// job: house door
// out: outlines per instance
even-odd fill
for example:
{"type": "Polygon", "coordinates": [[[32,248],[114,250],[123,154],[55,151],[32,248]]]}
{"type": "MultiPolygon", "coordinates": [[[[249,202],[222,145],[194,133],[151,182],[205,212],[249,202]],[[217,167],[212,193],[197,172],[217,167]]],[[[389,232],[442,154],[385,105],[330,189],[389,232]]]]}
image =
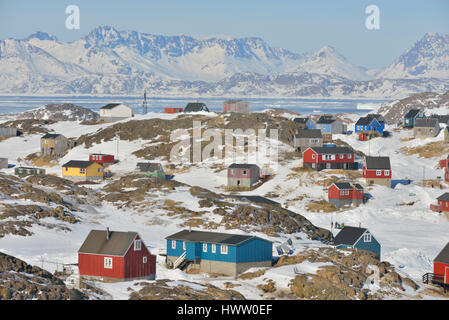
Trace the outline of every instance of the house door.
{"type": "Polygon", "coordinates": [[[237,185],[240,185],[240,180],[237,180],[237,185]]]}
{"type": "Polygon", "coordinates": [[[331,168],[331,163],[326,163],[326,168],[329,169],[331,168]]]}

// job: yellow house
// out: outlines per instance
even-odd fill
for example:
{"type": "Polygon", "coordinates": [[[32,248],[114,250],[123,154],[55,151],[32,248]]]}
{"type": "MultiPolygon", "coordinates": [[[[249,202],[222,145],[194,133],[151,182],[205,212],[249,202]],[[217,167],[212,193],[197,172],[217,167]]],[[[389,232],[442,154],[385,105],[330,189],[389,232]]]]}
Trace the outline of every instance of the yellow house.
{"type": "Polygon", "coordinates": [[[103,179],[104,175],[104,168],[101,164],[91,161],[71,160],[62,166],[62,176],[68,179],[78,181],[88,181],[99,180],[103,179]]]}

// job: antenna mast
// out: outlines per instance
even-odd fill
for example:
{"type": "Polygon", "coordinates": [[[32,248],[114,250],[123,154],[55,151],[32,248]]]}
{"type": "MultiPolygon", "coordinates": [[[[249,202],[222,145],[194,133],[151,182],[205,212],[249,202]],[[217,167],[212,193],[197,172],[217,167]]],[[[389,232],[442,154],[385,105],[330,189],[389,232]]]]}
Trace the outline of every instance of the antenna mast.
{"type": "Polygon", "coordinates": [[[146,90],[145,88],[144,95],[142,105],[142,110],[143,114],[147,114],[147,103],[146,94],[146,90]]]}

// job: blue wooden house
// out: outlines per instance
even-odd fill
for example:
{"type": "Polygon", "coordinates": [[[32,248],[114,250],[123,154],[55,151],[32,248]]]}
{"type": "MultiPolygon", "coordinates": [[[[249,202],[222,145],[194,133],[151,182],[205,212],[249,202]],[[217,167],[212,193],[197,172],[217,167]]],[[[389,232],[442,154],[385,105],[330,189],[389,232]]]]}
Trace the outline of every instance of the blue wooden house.
{"type": "Polygon", "coordinates": [[[404,116],[403,123],[403,127],[406,128],[413,128],[417,119],[425,119],[426,117],[423,111],[418,109],[412,109],[408,111],[408,113],[404,116]]]}
{"type": "Polygon", "coordinates": [[[322,133],[331,134],[341,134],[345,132],[346,132],[346,125],[341,121],[329,115],[322,115],[317,121],[315,125],[315,129],[320,129],[322,133]]]}
{"type": "Polygon", "coordinates": [[[382,135],[385,128],[385,122],[381,116],[379,115],[369,115],[365,117],[361,117],[356,123],[355,126],[355,132],[359,134],[364,133],[362,134],[367,134],[376,133],[382,135]]]}
{"type": "Polygon", "coordinates": [[[364,228],[356,227],[345,226],[336,236],[333,241],[333,245],[338,249],[346,248],[350,248],[369,251],[375,253],[380,261],[381,255],[381,245],[375,238],[368,229],[364,228]]]}
{"type": "Polygon", "coordinates": [[[235,276],[253,267],[270,267],[272,264],[272,242],[255,236],[202,231],[184,230],[166,237],[167,244],[166,261],[168,266],[175,268],[189,268],[198,269],[203,272],[235,276]]]}
{"type": "Polygon", "coordinates": [[[311,118],[303,117],[296,117],[298,118],[294,118],[294,122],[303,124],[309,129],[314,129],[315,127],[315,125],[312,119],[311,118]]]}

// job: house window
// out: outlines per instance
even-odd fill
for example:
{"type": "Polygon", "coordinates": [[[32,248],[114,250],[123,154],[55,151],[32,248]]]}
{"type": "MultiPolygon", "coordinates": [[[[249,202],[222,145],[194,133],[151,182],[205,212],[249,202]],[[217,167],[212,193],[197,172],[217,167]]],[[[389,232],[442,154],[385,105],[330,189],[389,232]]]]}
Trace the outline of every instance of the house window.
{"type": "Polygon", "coordinates": [[[207,243],[203,243],[203,252],[207,252],[207,243]]]}
{"type": "Polygon", "coordinates": [[[311,145],[317,145],[318,143],[318,139],[311,139],[310,142],[311,145]]]}
{"type": "Polygon", "coordinates": [[[176,249],[176,242],[177,241],[173,240],[171,242],[172,246],[171,244],[172,249],[176,249]]]}
{"type": "Polygon", "coordinates": [[[384,174],[385,176],[389,176],[390,172],[389,170],[384,170],[384,174]]]}
{"type": "Polygon", "coordinates": [[[231,175],[234,175],[234,169],[231,170],[231,175]]]}
{"type": "Polygon", "coordinates": [[[221,254],[228,254],[228,246],[226,245],[221,245],[221,251],[220,249],[221,254]]]}
{"type": "Polygon", "coordinates": [[[315,154],[312,154],[312,159],[315,159],[315,154]]]}
{"type": "Polygon", "coordinates": [[[135,240],[134,243],[134,251],[140,251],[141,249],[141,240],[135,240]]]}
{"type": "Polygon", "coordinates": [[[68,171],[68,167],[65,167],[65,171],[68,171]]]}
{"type": "Polygon", "coordinates": [[[348,159],[351,159],[352,158],[352,154],[348,154],[348,159]]]}
{"type": "Polygon", "coordinates": [[[212,253],[216,253],[216,244],[212,244],[211,247],[211,249],[212,253]]]}
{"type": "Polygon", "coordinates": [[[105,257],[104,260],[104,268],[112,269],[112,258],[108,257],[105,257]]]}
{"type": "Polygon", "coordinates": [[[340,159],[343,159],[344,158],[344,154],[340,154],[340,159]]]}
{"type": "Polygon", "coordinates": [[[143,259],[143,263],[146,264],[147,262],[147,256],[144,256],[143,259]]]}
{"type": "Polygon", "coordinates": [[[247,173],[247,171],[245,170],[243,170],[243,175],[246,175],[247,173]]]}
{"type": "Polygon", "coordinates": [[[85,168],[80,168],[80,173],[83,174],[85,173],[85,168]]]}
{"type": "Polygon", "coordinates": [[[381,176],[381,170],[376,170],[376,176],[381,176]]]}
{"type": "Polygon", "coordinates": [[[349,190],[345,190],[345,195],[349,195],[349,190]]]}
{"type": "Polygon", "coordinates": [[[344,190],[340,190],[340,195],[343,196],[344,194],[344,190]]]}
{"type": "Polygon", "coordinates": [[[370,233],[365,233],[364,236],[364,242],[371,242],[371,240],[372,238],[370,233]]]}

